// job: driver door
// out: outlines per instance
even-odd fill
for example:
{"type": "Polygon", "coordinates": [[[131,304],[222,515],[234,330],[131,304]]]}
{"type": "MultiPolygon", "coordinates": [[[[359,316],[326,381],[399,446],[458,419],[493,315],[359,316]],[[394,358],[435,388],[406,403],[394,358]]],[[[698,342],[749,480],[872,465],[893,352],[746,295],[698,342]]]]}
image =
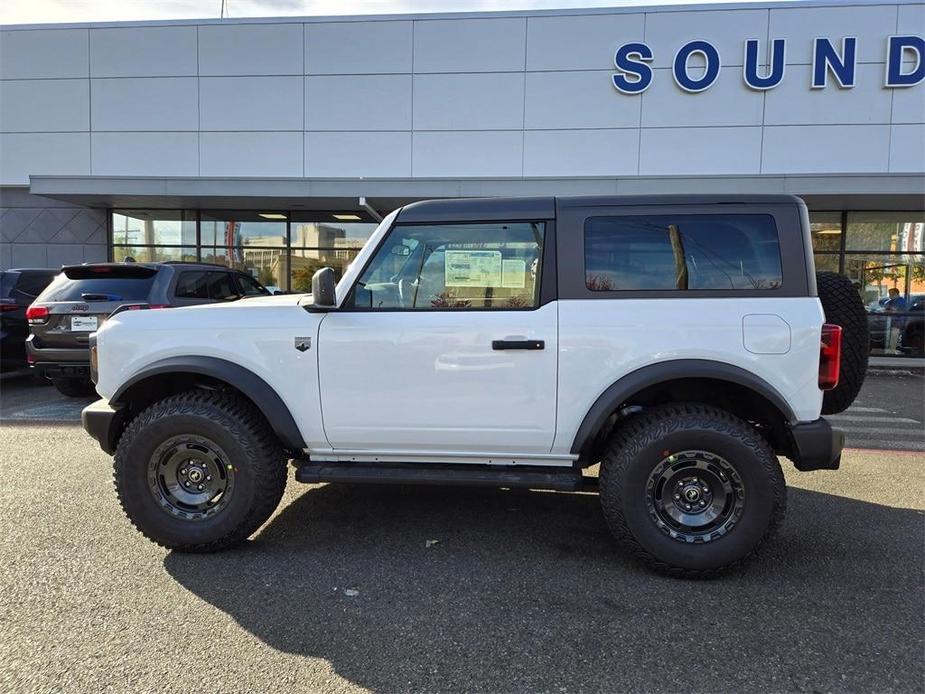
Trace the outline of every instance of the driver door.
{"type": "Polygon", "coordinates": [[[442,457],[549,453],[555,432],[557,341],[557,303],[540,301],[545,225],[542,221],[506,223],[395,225],[339,309],[326,314],[321,322],[318,342],[323,425],[333,450],[393,453],[426,451],[442,457]]]}

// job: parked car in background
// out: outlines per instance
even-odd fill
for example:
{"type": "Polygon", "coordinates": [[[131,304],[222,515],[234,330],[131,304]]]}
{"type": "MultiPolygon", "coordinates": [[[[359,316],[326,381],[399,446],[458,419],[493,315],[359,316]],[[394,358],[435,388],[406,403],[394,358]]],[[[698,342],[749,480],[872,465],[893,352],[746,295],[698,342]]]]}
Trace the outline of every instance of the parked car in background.
{"type": "Polygon", "coordinates": [[[49,379],[65,395],[76,397],[86,396],[94,391],[90,380],[89,337],[115,312],[130,309],[154,309],[233,301],[249,296],[265,296],[271,293],[254,278],[242,272],[211,264],[166,262],[162,263],[102,263],[67,266],[35,300],[26,313],[31,333],[26,342],[26,358],[37,373],[49,379]]]}
{"type": "Polygon", "coordinates": [[[25,344],[29,331],[26,315],[27,308],[60,270],[47,268],[8,269],[0,274],[0,371],[4,372],[17,370],[26,366],[25,344]]]}
{"type": "Polygon", "coordinates": [[[925,295],[912,295],[905,314],[905,322],[899,337],[898,351],[914,356],[925,356],[925,295]]]}

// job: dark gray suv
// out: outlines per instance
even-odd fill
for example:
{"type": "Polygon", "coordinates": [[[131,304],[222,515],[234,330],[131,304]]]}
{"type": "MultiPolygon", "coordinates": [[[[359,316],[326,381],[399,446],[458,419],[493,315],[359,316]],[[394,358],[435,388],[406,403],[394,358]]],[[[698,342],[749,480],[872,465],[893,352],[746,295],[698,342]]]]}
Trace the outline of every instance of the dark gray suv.
{"type": "Polygon", "coordinates": [[[27,360],[37,373],[49,379],[65,395],[76,397],[86,396],[94,391],[90,381],[89,338],[113,313],[124,310],[166,308],[235,300],[250,296],[270,295],[269,291],[254,278],[242,272],[217,265],[192,263],[100,263],[66,266],[28,309],[26,315],[31,333],[26,342],[27,360]]]}

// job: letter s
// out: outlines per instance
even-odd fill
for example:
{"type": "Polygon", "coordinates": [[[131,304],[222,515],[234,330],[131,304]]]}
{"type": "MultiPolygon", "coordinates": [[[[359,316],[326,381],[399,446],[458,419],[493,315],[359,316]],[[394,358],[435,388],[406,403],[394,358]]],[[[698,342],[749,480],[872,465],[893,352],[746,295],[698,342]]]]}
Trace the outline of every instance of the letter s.
{"type": "Polygon", "coordinates": [[[622,45],[616,52],[614,58],[615,67],[623,72],[620,74],[613,74],[612,79],[614,87],[621,92],[629,94],[640,94],[650,86],[652,79],[652,71],[647,62],[652,60],[653,56],[651,49],[645,44],[640,42],[633,42],[622,45]],[[631,75],[634,79],[628,79],[631,75]]]}

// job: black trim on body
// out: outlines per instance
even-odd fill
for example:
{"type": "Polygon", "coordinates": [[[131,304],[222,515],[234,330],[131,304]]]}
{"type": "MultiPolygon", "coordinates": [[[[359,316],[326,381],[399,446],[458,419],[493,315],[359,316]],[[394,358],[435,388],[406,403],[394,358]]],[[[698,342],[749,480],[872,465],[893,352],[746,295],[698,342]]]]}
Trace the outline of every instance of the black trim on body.
{"type": "Polygon", "coordinates": [[[620,406],[635,394],[648,387],[673,380],[693,378],[706,378],[725,381],[743,386],[763,396],[781,412],[788,422],[796,421],[796,416],[784,398],[775,388],[759,377],[737,366],[708,360],[683,359],[656,363],[639,369],[624,376],[610,386],[600,395],[586,414],[577,432],[571,448],[571,454],[581,454],[585,447],[592,442],[607,420],[620,406]]]}
{"type": "Polygon", "coordinates": [[[123,401],[128,391],[135,385],[144,380],[155,376],[185,373],[207,376],[228,384],[239,390],[258,407],[285,448],[299,450],[306,448],[304,440],[291,413],[274,389],[261,378],[242,366],[216,357],[195,356],[164,358],[153,363],[123,384],[110,400],[113,407],[129,404],[123,401]]]}
{"type": "Polygon", "coordinates": [[[793,452],[790,456],[796,468],[801,471],[826,470],[834,470],[839,468],[841,455],[844,444],[844,432],[838,429],[833,429],[827,420],[821,418],[812,422],[796,424],[788,427],[794,442],[793,452]]]}

